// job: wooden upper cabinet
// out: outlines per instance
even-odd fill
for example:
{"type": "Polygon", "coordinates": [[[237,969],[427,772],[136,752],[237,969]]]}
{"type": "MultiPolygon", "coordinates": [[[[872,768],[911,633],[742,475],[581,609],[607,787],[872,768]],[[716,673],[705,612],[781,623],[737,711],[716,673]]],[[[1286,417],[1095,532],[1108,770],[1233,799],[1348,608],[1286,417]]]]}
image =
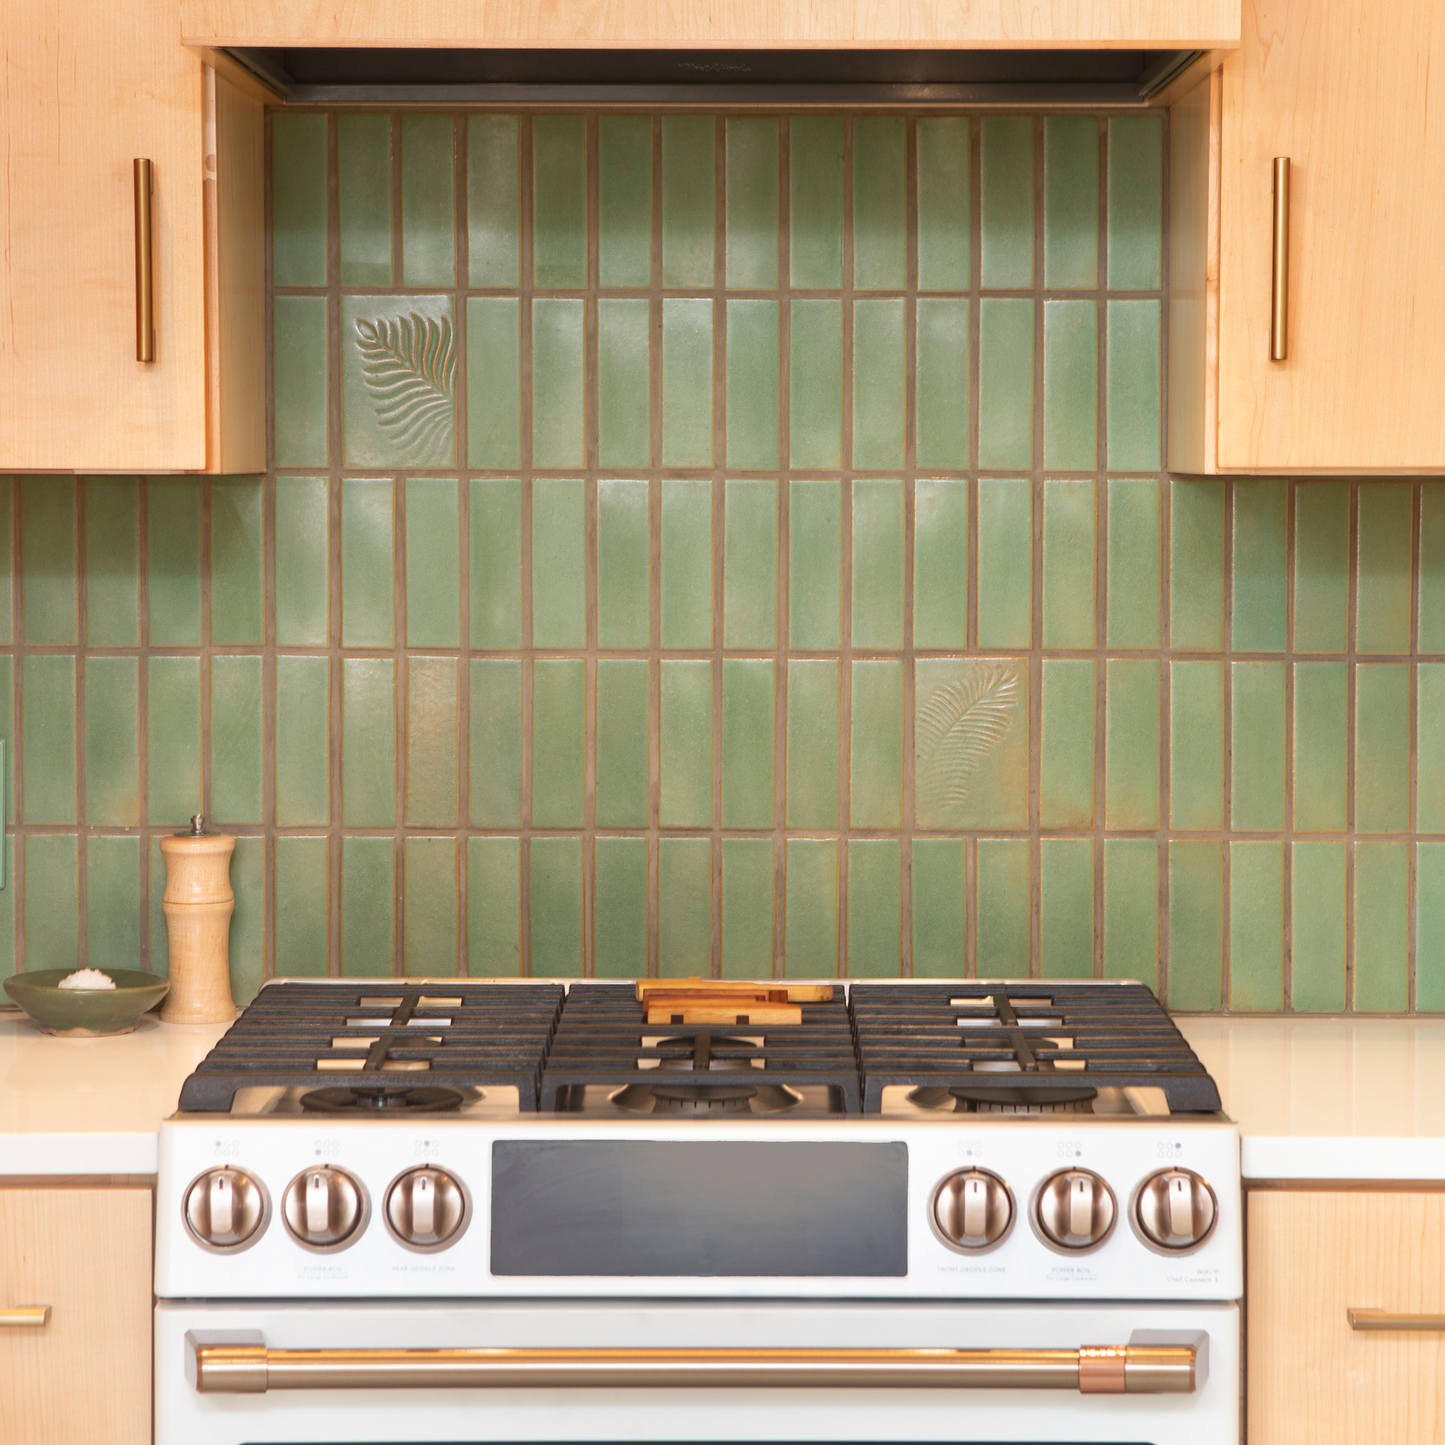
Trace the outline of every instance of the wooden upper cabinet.
{"type": "Polygon", "coordinates": [[[1241,44],[1209,79],[1173,107],[1171,181],[1170,467],[1180,472],[1417,473],[1445,471],[1445,190],[1438,179],[1445,171],[1445,4],[1428,0],[1244,0],[1241,44]],[[1273,233],[1273,160],[1280,155],[1291,159],[1287,360],[1270,360],[1273,233]]]}

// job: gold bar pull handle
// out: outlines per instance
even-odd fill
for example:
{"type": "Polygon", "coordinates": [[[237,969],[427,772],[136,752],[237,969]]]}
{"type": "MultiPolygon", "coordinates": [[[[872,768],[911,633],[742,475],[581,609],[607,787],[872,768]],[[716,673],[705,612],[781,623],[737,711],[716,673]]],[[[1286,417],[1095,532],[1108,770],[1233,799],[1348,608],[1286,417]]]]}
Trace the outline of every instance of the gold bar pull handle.
{"type": "Polygon", "coordinates": [[[134,179],[134,211],[136,298],[136,360],[143,363],[153,362],[155,357],[152,220],[153,163],[150,159],[136,158],[133,163],[134,179]]]}
{"type": "Polygon", "coordinates": [[[1347,1309],[1347,1319],[1352,1329],[1358,1331],[1388,1331],[1445,1332],[1445,1315],[1392,1313],[1376,1308],[1364,1308],[1352,1307],[1347,1309]]]}
{"type": "Polygon", "coordinates": [[[1273,164],[1272,247],[1272,284],[1270,346],[1270,360],[1283,362],[1288,356],[1290,189],[1290,157],[1275,157],[1273,164]]]}
{"type": "Polygon", "coordinates": [[[51,1312],[50,1305],[25,1305],[0,1309],[0,1327],[44,1327],[49,1323],[51,1312]]]}

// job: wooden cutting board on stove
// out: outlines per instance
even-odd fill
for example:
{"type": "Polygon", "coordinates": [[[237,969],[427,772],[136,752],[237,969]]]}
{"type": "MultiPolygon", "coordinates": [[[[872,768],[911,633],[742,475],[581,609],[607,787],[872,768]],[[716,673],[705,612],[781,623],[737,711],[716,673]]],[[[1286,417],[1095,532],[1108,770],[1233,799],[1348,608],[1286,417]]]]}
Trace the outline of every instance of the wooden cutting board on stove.
{"type": "Polygon", "coordinates": [[[770,983],[695,978],[672,980],[637,980],[635,997],[646,1007],[647,1023],[655,1025],[781,1025],[802,1023],[804,1004],[832,1001],[832,985],[770,983]]]}

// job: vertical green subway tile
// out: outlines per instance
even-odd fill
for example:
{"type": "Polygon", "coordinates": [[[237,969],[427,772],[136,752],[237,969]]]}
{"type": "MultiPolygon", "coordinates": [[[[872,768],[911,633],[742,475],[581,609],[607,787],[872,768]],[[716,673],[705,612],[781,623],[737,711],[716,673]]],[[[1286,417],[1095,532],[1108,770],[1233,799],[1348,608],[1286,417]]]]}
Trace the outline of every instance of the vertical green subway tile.
{"type": "Polygon", "coordinates": [[[514,478],[500,479],[473,479],[470,483],[470,640],[473,648],[516,647],[521,644],[521,483],[514,478]]]}
{"type": "Polygon", "coordinates": [[[966,914],[965,842],[961,839],[915,838],[912,843],[911,885],[912,973],[913,977],[958,978],[965,974],[966,914]]]}
{"type": "Polygon", "coordinates": [[[1361,842],[1355,845],[1353,1009],[1360,1012],[1401,1012],[1408,1005],[1408,843],[1393,842],[1361,842]]]}
{"type": "Polygon", "coordinates": [[[711,972],[711,843],[709,839],[664,837],[659,843],[658,970],[661,977],[708,977],[711,972]]]}
{"type": "Polygon", "coordinates": [[[1093,471],[1097,464],[1097,393],[1098,389],[1097,304],[1090,300],[1052,300],[1044,302],[1044,379],[1043,464],[1046,469],[1093,471]]]}
{"type": "Polygon", "coordinates": [[[840,640],[841,557],[841,488],[839,482],[795,480],[789,483],[789,644],[794,650],[838,648],[840,640]]]}
{"type": "Polygon", "coordinates": [[[724,647],[774,647],[777,639],[777,567],[778,483],[772,478],[752,480],[729,479],[725,484],[724,618],[724,647]]]}
{"type": "Polygon", "coordinates": [[[1202,840],[1171,840],[1169,844],[1169,905],[1168,932],[1169,963],[1167,1004],[1174,1010],[1218,1010],[1221,1000],[1221,968],[1223,937],[1223,898],[1222,843],[1202,840]]]}
{"type": "Polygon", "coordinates": [[[1230,845],[1230,965],[1229,1004],[1234,1009],[1277,1011],[1283,1007],[1284,893],[1284,844],[1279,842],[1234,841],[1230,845]]]}
{"type": "Polygon", "coordinates": [[[21,480],[21,542],[22,608],[27,645],[74,644],[78,639],[76,504],[76,480],[67,476],[28,476],[21,480]]]}
{"type": "Polygon", "coordinates": [[[138,714],[138,663],[135,657],[89,657],[85,659],[85,712],[86,820],[91,825],[134,826],[140,822],[138,714]]]}
{"type": "Polygon", "coordinates": [[[1344,652],[1347,639],[1349,572],[1349,483],[1295,483],[1294,650],[1308,652],[1344,652]]]}
{"type": "Polygon", "coordinates": [[[726,658],[722,663],[722,828],[772,828],[774,821],[775,664],[771,658],[755,659],[726,658]]]}
{"type": "Polygon", "coordinates": [[[734,289],[775,288],[778,281],[778,162],[779,128],[777,119],[734,116],[726,120],[726,207],[725,230],[727,287],[734,289]]]}
{"type": "Polygon", "coordinates": [[[1342,842],[1294,842],[1291,851],[1291,1006],[1295,1011],[1340,1012],[1345,1008],[1346,952],[1346,844],[1342,842]]]}
{"type": "Polygon", "coordinates": [[[454,193],[454,117],[444,114],[410,112],[401,117],[401,170],[403,286],[449,286],[455,283],[456,228],[454,193]]]}
{"type": "Polygon", "coordinates": [[[581,839],[573,837],[533,838],[530,844],[529,876],[530,898],[530,957],[527,972],[535,978],[577,976],[583,971],[581,839]]]}
{"type": "Polygon", "coordinates": [[[1420,652],[1445,652],[1445,486],[1438,482],[1425,482],[1421,487],[1419,535],[1418,647],[1420,652]]]}
{"type": "Polygon", "coordinates": [[[393,576],[394,519],[394,486],[390,480],[347,479],[341,485],[342,644],[346,647],[391,647],[394,637],[393,576]]]}
{"type": "Polygon", "coordinates": [[[470,668],[469,810],[473,827],[517,827],[521,820],[522,784],[522,663],[516,659],[471,659],[470,668]]]}
{"type": "Polygon", "coordinates": [[[906,284],[906,121],[900,116],[859,116],[853,122],[853,173],[854,289],[902,289],[906,284]]]}
{"type": "Polygon", "coordinates": [[[272,117],[271,193],[271,232],[273,281],[276,286],[323,286],[327,280],[327,116],[319,113],[293,114],[275,113],[272,117]]]}
{"type": "Polygon", "coordinates": [[[736,469],[770,469],[779,466],[779,422],[780,352],[779,303],[774,300],[729,300],[726,304],[726,452],[728,465],[736,469]]]}
{"type": "MultiPolygon", "coordinates": [[[[0,979],[13,976],[17,968],[15,915],[16,907],[15,897],[17,890],[13,885],[0,890],[0,979]]],[[[16,878],[15,859],[16,834],[0,834],[0,843],[7,879],[16,878]]]]}
{"type": "Polygon", "coordinates": [[[767,838],[724,838],[722,842],[722,910],[721,969],[722,977],[747,979],[772,978],[774,970],[775,905],[775,868],[773,839],[767,838]]]}
{"type": "Polygon", "coordinates": [[[346,295],[342,298],[341,369],[343,464],[349,467],[431,467],[456,465],[455,324],[452,296],[411,294],[400,297],[346,295]]]}
{"type": "MultiPolygon", "coordinates": [[[[285,655],[276,658],[275,786],[277,826],[305,826],[329,822],[329,701],[330,667],[328,658],[285,655]]],[[[150,663],[154,675],[156,659],[150,663]]]]}
{"type": "Polygon", "coordinates": [[[790,661],[787,669],[786,827],[793,828],[834,828],[838,826],[838,785],[839,673],[837,661],[790,661]]]}
{"type": "Polygon", "coordinates": [[[1098,241],[1099,121],[1091,116],[1051,116],[1044,121],[1044,285],[1050,289],[1092,289],[1098,285],[1098,241]]]}
{"type": "Polygon", "coordinates": [[[661,122],[662,286],[667,287],[710,287],[714,284],[715,120],[711,115],[665,115],[661,122]]]}
{"type": "Polygon", "coordinates": [[[924,298],[916,302],[916,379],[915,398],[916,460],[919,467],[961,470],[969,466],[969,357],[970,303],[967,299],[924,298]]]}
{"type": "Polygon", "coordinates": [[[583,647],[586,642],[586,486],[582,480],[538,478],[532,484],[532,643],[538,647],[583,647]]]}
{"type": "Polygon", "coordinates": [[[587,201],[585,119],[579,115],[536,115],[531,119],[533,160],[533,284],[541,288],[580,288],[587,284],[587,201]]]}
{"type": "Polygon", "coordinates": [[[712,822],[712,664],[707,660],[661,662],[660,714],[660,790],[659,821],[662,827],[710,827],[712,822]]]}
{"type": "Polygon", "coordinates": [[[396,901],[395,844],[391,837],[347,837],[343,839],[340,912],[341,940],[341,973],[348,977],[391,977],[395,971],[395,905],[396,901]]]}
{"type": "Polygon", "coordinates": [[[662,462],[669,467],[707,467],[713,464],[713,304],[710,299],[668,298],[662,304],[662,462]]]}
{"type": "Polygon", "coordinates": [[[968,482],[919,480],[914,486],[914,562],[913,641],[917,648],[963,648],[967,641],[968,559],[968,482]]]}
{"type": "Polygon", "coordinates": [[[329,430],[328,298],[324,297],[275,297],[273,303],[272,387],[274,460],[277,466],[326,467],[329,460],[329,430]]]}
{"type": "Polygon", "coordinates": [[[712,644],[712,528],[713,484],[709,481],[670,480],[662,482],[660,612],[662,647],[708,649],[712,644]]]}
{"type": "Polygon", "coordinates": [[[407,481],[405,494],[407,642],[412,647],[457,647],[460,635],[459,497],[457,480],[449,478],[412,477],[407,481]]]}
{"type": "Polygon", "coordinates": [[[1047,481],[1044,485],[1042,624],[1042,639],[1044,648],[1091,649],[1095,644],[1096,484],[1091,481],[1047,481]]]}
{"type": "MultiPolygon", "coordinates": [[[[148,940],[145,953],[146,965],[151,972],[163,976],[168,975],[168,929],[162,902],[165,883],[166,865],[159,846],[162,835],[151,833],[149,842],[148,940]]],[[[264,870],[263,866],[263,892],[264,888],[264,870]]],[[[279,965],[279,951],[276,958],[279,965]]]]}
{"type": "Polygon", "coordinates": [[[605,468],[649,466],[651,458],[650,417],[650,355],[649,350],[650,304],[646,299],[601,298],[597,304],[597,386],[598,464],[605,468]]]}
{"type": "Polygon", "coordinates": [[[454,838],[408,837],[404,843],[405,901],[403,932],[404,972],[411,977],[454,977],[458,971],[458,840],[454,838]]]}
{"type": "Polygon", "coordinates": [[[1445,842],[1421,842],[1416,849],[1416,958],[1415,966],[1416,1009],[1438,1011],[1445,1007],[1445,842]]]}
{"type": "Polygon", "coordinates": [[[1048,978],[1091,978],[1093,974],[1094,944],[1094,842],[1086,838],[1049,838],[1040,841],[1040,974],[1048,978]]]}
{"type": "Polygon", "coordinates": [[[847,973],[849,977],[898,978],[901,967],[901,897],[900,842],[895,838],[848,840],[847,973]]]}
{"type": "Polygon", "coordinates": [[[1282,481],[1237,480],[1233,485],[1232,648],[1237,651],[1283,651],[1286,645],[1287,580],[1286,571],[1287,533],[1287,484],[1282,481]]]}
{"type": "Polygon", "coordinates": [[[898,659],[854,661],[851,666],[850,787],[849,826],[855,828],[897,828],[901,825],[903,745],[903,663],[898,659]]]}
{"type": "Polygon", "coordinates": [[[1154,471],[1160,467],[1161,357],[1160,319],[1161,302],[1149,300],[1110,300],[1107,304],[1106,372],[1108,377],[1106,410],[1107,464],[1111,471],[1154,471]]]}
{"type": "Polygon", "coordinates": [[[1026,116],[986,117],[981,123],[981,283],[984,288],[1028,288],[1034,285],[1034,188],[1033,119],[1026,116]]]}
{"type": "Polygon", "coordinates": [[[1422,663],[1417,668],[1417,741],[1416,828],[1419,832],[1445,833],[1445,665],[1422,663]]]}
{"type": "Polygon", "coordinates": [[[598,118],[598,238],[599,284],[604,287],[647,287],[651,282],[652,156],[652,119],[644,115],[605,115],[598,118]]]}
{"type": "Polygon", "coordinates": [[[1298,832],[1343,832],[1347,825],[1348,669],[1344,662],[1298,662],[1294,666],[1293,764],[1292,787],[1294,829],[1298,832]]]}
{"type": "Polygon", "coordinates": [[[982,648],[1028,649],[1032,640],[1032,484],[1024,479],[983,479],[978,482],[978,645],[982,648]]]}
{"type": "Polygon", "coordinates": [[[786,886],[784,976],[800,978],[827,978],[838,973],[838,842],[833,839],[793,839],[786,841],[786,886]]]}
{"type": "Polygon", "coordinates": [[[91,836],[86,839],[86,930],[89,967],[97,969],[138,969],[140,965],[140,933],[139,838],[91,836]]]}
{"type": "Polygon", "coordinates": [[[342,285],[393,285],[390,117],[383,114],[344,114],[337,116],[337,163],[340,235],[340,280],[342,285]]]}
{"type": "Polygon", "coordinates": [[[516,837],[472,837],[467,840],[467,934],[468,974],[473,977],[516,977],[522,972],[520,917],[520,842],[516,837]]]}
{"type": "Polygon", "coordinates": [[[790,465],[795,468],[834,468],[841,464],[843,355],[842,350],[842,302],[831,300],[791,301],[790,306],[790,465]]]}
{"type": "Polygon", "coordinates": [[[1355,670],[1355,829],[1359,832],[1404,832],[1409,826],[1409,668],[1407,664],[1358,665],[1355,670]]]}
{"type": "Polygon", "coordinates": [[[1160,819],[1160,663],[1153,659],[1109,659],[1106,665],[1106,783],[1105,826],[1111,829],[1157,829],[1160,819]]]}
{"type": "Polygon", "coordinates": [[[508,468],[520,466],[520,301],[512,297],[468,297],[467,302],[467,401],[469,466],[479,468],[508,468]]]}
{"type": "Polygon", "coordinates": [[[971,156],[971,121],[965,116],[919,118],[916,125],[917,175],[918,284],[920,290],[968,290],[971,276],[970,236],[971,156]]]}
{"type": "Polygon", "coordinates": [[[453,827],[457,824],[459,681],[457,658],[411,655],[407,667],[407,739],[405,821],[408,826],[453,827]]]}
{"type": "MultiPolygon", "coordinates": [[[[343,823],[349,827],[394,827],[396,816],[396,722],[395,661],[390,658],[345,658],[342,663],[342,751],[343,823]]],[[[474,719],[479,704],[473,701],[474,719]]]]}
{"type": "Polygon", "coordinates": [[[1034,304],[1033,300],[993,298],[980,302],[978,434],[978,465],[985,469],[1028,469],[1033,463],[1034,357],[1034,304]]]}
{"type": "MultiPolygon", "coordinates": [[[[148,822],[153,825],[176,825],[185,823],[193,814],[203,811],[201,752],[200,662],[198,657],[151,657],[147,664],[148,822]]],[[[321,746],[325,746],[324,714],[321,721],[321,746]]],[[[321,794],[324,801],[325,785],[323,776],[321,794]]]]}
{"type": "Polygon", "coordinates": [[[1411,483],[1378,481],[1359,488],[1356,626],[1356,651],[1363,653],[1402,653],[1410,651],[1411,609],[1411,483]]]}
{"type": "Polygon", "coordinates": [[[976,891],[976,973],[981,978],[1027,978],[1030,973],[1030,843],[1023,839],[979,838],[977,845],[976,891]]]}
{"type": "Polygon", "coordinates": [[[1161,492],[1158,480],[1111,478],[1108,483],[1107,590],[1106,642],[1110,648],[1156,648],[1159,644],[1159,626],[1161,579],[1161,492]]]}
{"type": "Polygon", "coordinates": [[[518,117],[511,115],[470,114],[467,118],[467,214],[469,283],[474,287],[512,287],[519,283],[520,181],[518,117]]]}
{"type": "Polygon", "coordinates": [[[1231,753],[1231,826],[1235,831],[1279,831],[1285,827],[1285,762],[1286,742],[1285,667],[1283,662],[1232,662],[1231,671],[1232,748],[1231,753]]]}
{"type": "Polygon", "coordinates": [[[577,468],[584,466],[584,302],[579,299],[537,299],[532,302],[532,436],[533,464],[538,467],[577,468]]]}
{"type": "Polygon", "coordinates": [[[212,655],[210,667],[210,734],[211,814],[220,825],[263,823],[263,660],[260,656],[212,655]]]}
{"type": "Polygon", "coordinates": [[[578,827],[583,823],[586,663],[580,659],[538,659],[533,662],[532,751],[532,827],[578,827]]]}
{"type": "MultiPolygon", "coordinates": [[[[139,485],[134,477],[93,477],[85,479],[86,601],[85,641],[89,647],[136,646],[140,641],[139,608],[139,485]]],[[[13,636],[10,612],[10,483],[8,477],[0,488],[0,556],[4,563],[0,599],[3,621],[0,632],[7,641],[13,636]]]]}
{"type": "Polygon", "coordinates": [[[1039,824],[1046,828],[1092,827],[1094,820],[1094,773],[1096,666],[1092,660],[1049,659],[1042,662],[1042,688],[1039,794],[1039,824]]]}
{"type": "Polygon", "coordinates": [[[905,433],[905,300],[857,300],[854,305],[853,425],[853,466],[858,469],[899,469],[903,466],[905,433]]]}
{"type": "Polygon", "coordinates": [[[1152,989],[1157,989],[1159,927],[1158,888],[1158,846],[1154,839],[1129,839],[1107,838],[1104,843],[1103,976],[1139,980],[1152,989]]]}
{"type": "MultiPolygon", "coordinates": [[[[275,571],[274,586],[276,642],[284,646],[325,645],[329,639],[329,528],[328,481],[323,477],[277,477],[275,484],[275,571]]],[[[216,623],[213,591],[212,626],[214,635],[216,623]]]]}
{"type": "Polygon", "coordinates": [[[1115,117],[1108,121],[1108,283],[1111,290],[1154,290],[1161,286],[1162,220],[1162,123],[1158,117],[1115,117]]]}
{"type": "Polygon", "coordinates": [[[328,922],[329,840],[325,837],[276,837],[274,846],[275,950],[275,973],[277,977],[325,977],[328,972],[328,922]]]}
{"type": "Polygon", "coordinates": [[[1210,661],[1175,661],[1170,663],[1170,733],[1169,738],[1170,828],[1184,830],[1217,829],[1223,826],[1223,664],[1210,661]]]}
{"type": "Polygon", "coordinates": [[[840,116],[794,116],[790,121],[790,282],[794,289],[841,287],[843,254],[844,122],[840,116]]]}
{"type": "Polygon", "coordinates": [[[201,483],[189,478],[151,478],[148,484],[148,553],[149,640],[152,646],[198,646],[201,642],[201,483]]]}
{"type": "MultiPolygon", "coordinates": [[[[20,776],[22,758],[14,734],[14,690],[16,679],[17,662],[14,654],[0,652],[0,737],[4,738],[6,745],[3,764],[0,768],[0,787],[4,791],[3,805],[0,809],[0,824],[17,822],[18,818],[16,781],[20,776]]],[[[4,948],[3,934],[0,934],[0,968],[3,968],[4,948]]],[[[6,902],[0,898],[0,911],[6,902]]]]}
{"type": "Polygon", "coordinates": [[[1224,482],[1175,479],[1170,482],[1170,645],[1177,651],[1217,651],[1223,648],[1224,526],[1224,482]]]}
{"type": "Polygon", "coordinates": [[[25,844],[25,962],[27,970],[72,969],[77,965],[78,933],[78,842],[76,834],[29,835],[25,844]]]}
{"type": "Polygon", "coordinates": [[[648,819],[649,759],[649,664],[643,659],[602,659],[597,662],[596,701],[596,823],[604,827],[646,827],[648,819]]]}
{"type": "MultiPolygon", "coordinates": [[[[210,551],[211,641],[218,644],[258,644],[264,642],[264,592],[262,486],[260,477],[216,477],[210,483],[211,523],[210,551]]],[[[93,602],[87,593],[87,612],[93,602]]]]}
{"type": "Polygon", "coordinates": [[[861,648],[901,648],[904,630],[904,605],[903,590],[905,511],[902,481],[859,479],[852,484],[852,645],[861,648]]]}
{"type": "Polygon", "coordinates": [[[593,971],[597,978],[635,979],[645,976],[648,968],[648,841],[644,838],[625,838],[597,837],[594,846],[593,971]]]}
{"type": "Polygon", "coordinates": [[[649,598],[650,576],[649,535],[649,484],[645,481],[603,480],[598,481],[597,565],[598,569],[597,631],[599,647],[645,649],[649,644],[649,598]]]}

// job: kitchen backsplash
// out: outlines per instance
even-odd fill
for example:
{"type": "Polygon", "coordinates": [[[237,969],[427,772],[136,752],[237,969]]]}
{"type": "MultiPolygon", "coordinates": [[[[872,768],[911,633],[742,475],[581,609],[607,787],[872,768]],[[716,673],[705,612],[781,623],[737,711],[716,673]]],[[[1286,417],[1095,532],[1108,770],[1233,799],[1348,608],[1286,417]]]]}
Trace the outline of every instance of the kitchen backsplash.
{"type": "Polygon", "coordinates": [[[273,466],[265,478],[15,478],[0,509],[11,582],[0,589],[0,705],[13,720],[0,967],[165,965],[159,837],[199,810],[238,835],[232,956],[238,998],[274,974],[1049,976],[1141,977],[1177,1009],[1445,1009],[1445,482],[1173,481],[1162,472],[1166,133],[1162,117],[578,116],[301,111],[270,119],[273,466]]]}

